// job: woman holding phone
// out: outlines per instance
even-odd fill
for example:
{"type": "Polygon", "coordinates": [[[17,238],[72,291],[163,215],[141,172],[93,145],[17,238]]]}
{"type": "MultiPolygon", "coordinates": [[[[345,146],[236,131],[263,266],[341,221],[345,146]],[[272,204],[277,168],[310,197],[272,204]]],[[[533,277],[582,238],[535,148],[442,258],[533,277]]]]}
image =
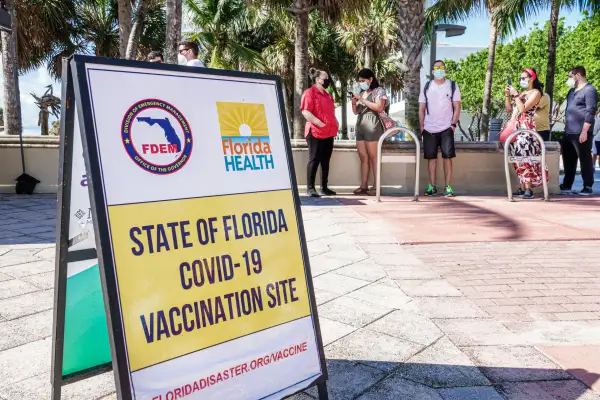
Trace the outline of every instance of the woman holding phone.
{"type": "MultiPolygon", "coordinates": [[[[512,118],[516,119],[517,129],[528,129],[538,131],[537,123],[540,113],[538,109],[544,94],[542,86],[537,77],[536,71],[531,68],[526,68],[521,71],[520,86],[524,90],[520,93],[510,85],[505,88],[505,101],[506,111],[513,114],[512,118]]],[[[547,170],[543,174],[540,163],[523,162],[513,164],[519,178],[520,186],[514,194],[524,199],[534,199],[533,188],[542,185],[542,179],[547,179],[547,170]]],[[[541,146],[538,140],[530,134],[520,133],[512,143],[504,144],[509,146],[509,152],[511,156],[524,157],[539,156],[541,152],[541,146]]]]}
{"type": "Polygon", "coordinates": [[[374,184],[376,182],[377,160],[377,151],[378,141],[385,131],[396,123],[387,115],[385,111],[388,104],[388,98],[385,89],[380,86],[372,70],[368,69],[362,69],[358,74],[357,79],[362,92],[353,95],[352,102],[352,109],[354,114],[358,116],[356,124],[356,144],[361,166],[361,186],[354,191],[354,195],[364,195],[373,196],[377,193],[374,186],[369,189],[368,185],[369,171],[372,171],[374,184]]]}

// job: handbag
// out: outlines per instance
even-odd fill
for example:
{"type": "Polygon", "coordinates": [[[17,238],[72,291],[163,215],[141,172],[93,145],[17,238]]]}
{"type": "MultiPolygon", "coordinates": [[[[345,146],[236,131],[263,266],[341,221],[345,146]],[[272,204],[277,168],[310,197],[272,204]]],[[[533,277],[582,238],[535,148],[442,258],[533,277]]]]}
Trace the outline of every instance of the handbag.
{"type": "Polygon", "coordinates": [[[390,117],[384,112],[380,112],[379,115],[382,124],[385,128],[387,130],[395,127],[398,125],[397,122],[390,117]]]}
{"type": "MultiPolygon", "coordinates": [[[[501,143],[504,144],[510,135],[515,132],[518,128],[518,121],[517,117],[514,117],[505,123],[500,134],[499,138],[501,143]]],[[[516,137],[511,140],[513,141],[517,138],[516,137]]]]}

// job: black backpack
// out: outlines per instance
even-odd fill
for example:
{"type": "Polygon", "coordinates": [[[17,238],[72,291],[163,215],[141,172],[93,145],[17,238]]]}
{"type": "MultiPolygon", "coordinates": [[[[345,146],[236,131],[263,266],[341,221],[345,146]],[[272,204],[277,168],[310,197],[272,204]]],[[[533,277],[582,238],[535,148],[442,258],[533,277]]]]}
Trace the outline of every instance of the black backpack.
{"type": "MultiPolygon", "coordinates": [[[[432,81],[430,79],[425,85],[424,89],[424,93],[426,108],[426,113],[429,114],[428,105],[427,91],[428,91],[432,81]]],[[[451,93],[450,100],[452,105],[452,109],[454,113],[454,106],[453,99],[456,89],[456,83],[448,78],[448,82],[449,80],[451,84],[451,93]]]]}

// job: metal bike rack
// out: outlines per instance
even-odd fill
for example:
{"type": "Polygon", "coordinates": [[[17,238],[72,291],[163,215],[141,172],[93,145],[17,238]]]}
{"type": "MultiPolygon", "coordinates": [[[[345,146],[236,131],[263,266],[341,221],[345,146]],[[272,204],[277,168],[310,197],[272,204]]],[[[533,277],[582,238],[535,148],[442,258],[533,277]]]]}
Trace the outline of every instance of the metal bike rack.
{"type": "Polygon", "coordinates": [[[382,159],[382,146],[384,141],[389,137],[402,132],[409,134],[413,139],[416,147],[415,158],[416,169],[415,176],[415,188],[413,201],[418,201],[419,193],[419,181],[420,159],[420,150],[421,148],[419,138],[412,131],[405,127],[400,126],[389,129],[382,135],[378,142],[377,159],[376,195],[376,201],[380,203],[381,191],[381,181],[382,159]]]}
{"type": "Polygon", "coordinates": [[[519,129],[509,135],[505,143],[504,150],[505,171],[506,177],[508,196],[508,200],[512,202],[514,201],[512,191],[511,176],[510,178],[509,164],[528,162],[535,164],[536,163],[541,163],[543,178],[542,177],[544,196],[544,201],[549,201],[548,186],[546,178],[546,151],[544,142],[541,136],[536,131],[529,129],[519,129]],[[521,133],[526,133],[532,135],[541,144],[541,156],[509,156],[509,146],[515,136],[521,133]]]}

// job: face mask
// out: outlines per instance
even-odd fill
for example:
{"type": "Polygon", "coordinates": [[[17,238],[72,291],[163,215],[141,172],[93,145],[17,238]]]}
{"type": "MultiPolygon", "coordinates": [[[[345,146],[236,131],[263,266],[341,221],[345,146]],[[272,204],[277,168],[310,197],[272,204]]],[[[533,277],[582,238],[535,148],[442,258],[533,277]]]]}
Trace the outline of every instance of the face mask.
{"type": "Polygon", "coordinates": [[[444,70],[434,70],[433,74],[436,79],[441,79],[445,77],[446,71],[444,70]]]}
{"type": "Polygon", "coordinates": [[[522,79],[521,78],[520,83],[521,88],[527,88],[529,85],[529,79],[522,79]]]}
{"type": "Polygon", "coordinates": [[[331,80],[328,78],[323,80],[323,84],[322,85],[324,89],[328,89],[328,88],[331,84],[331,80]]]}
{"type": "Polygon", "coordinates": [[[369,89],[370,86],[369,83],[365,82],[360,82],[359,85],[360,89],[364,91],[369,89]]]}
{"type": "Polygon", "coordinates": [[[566,85],[570,88],[571,88],[575,87],[576,83],[574,79],[574,78],[569,77],[566,83],[566,85]]]}
{"type": "Polygon", "coordinates": [[[187,64],[187,60],[185,56],[181,54],[178,54],[178,64],[181,65],[185,65],[187,64]]]}

